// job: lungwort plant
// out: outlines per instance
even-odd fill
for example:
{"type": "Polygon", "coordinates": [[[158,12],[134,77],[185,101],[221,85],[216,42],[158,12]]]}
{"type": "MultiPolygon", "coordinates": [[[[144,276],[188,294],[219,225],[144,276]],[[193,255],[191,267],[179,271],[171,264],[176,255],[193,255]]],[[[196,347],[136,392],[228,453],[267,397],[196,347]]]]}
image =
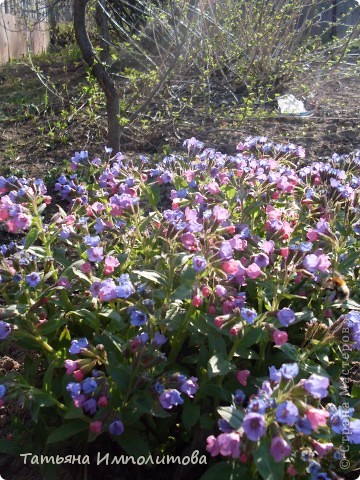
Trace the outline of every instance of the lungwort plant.
{"type": "Polygon", "coordinates": [[[236,155],[229,156],[208,148],[194,138],[184,141],[185,153],[166,156],[155,166],[146,158],[128,159],[119,153],[103,162],[83,151],[72,157],[68,171],[59,177],[51,198],[42,180],[0,177],[0,219],[16,239],[0,247],[1,285],[0,337],[3,353],[13,343],[31,353],[21,372],[10,372],[0,381],[0,405],[17,400],[32,416],[26,434],[14,424],[14,438],[0,440],[2,451],[44,453],[75,445],[83,449],[101,434],[110,436],[129,455],[177,454],[197,450],[208,456],[202,479],[227,478],[232,474],[255,479],[285,478],[334,479],[355,465],[356,445],[360,443],[359,388],[352,384],[350,370],[360,347],[360,317],[357,288],[360,224],[359,219],[360,153],[309,163],[301,146],[275,144],[261,136],[239,143],[236,155]],[[51,201],[62,205],[52,217],[46,210],[51,201]]]}

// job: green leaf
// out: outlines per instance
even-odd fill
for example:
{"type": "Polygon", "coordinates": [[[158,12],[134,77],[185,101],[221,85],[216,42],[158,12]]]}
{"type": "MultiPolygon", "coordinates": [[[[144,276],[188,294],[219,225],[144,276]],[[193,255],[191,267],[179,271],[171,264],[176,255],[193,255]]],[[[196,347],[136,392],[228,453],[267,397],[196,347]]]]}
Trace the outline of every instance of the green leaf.
{"type": "Polygon", "coordinates": [[[281,346],[275,348],[278,348],[290,359],[297,362],[299,359],[299,353],[295,345],[288,343],[286,343],[281,346]]]}
{"type": "Polygon", "coordinates": [[[193,401],[186,399],[182,411],[182,423],[187,430],[188,430],[194,426],[197,422],[200,416],[200,405],[195,404],[193,401]]]}
{"type": "Polygon", "coordinates": [[[24,245],[24,249],[26,249],[26,250],[33,245],[36,240],[37,240],[39,231],[38,228],[33,227],[28,233],[25,240],[24,245]]]}
{"type": "Polygon", "coordinates": [[[148,270],[144,271],[134,270],[133,273],[136,274],[153,282],[161,285],[166,288],[168,284],[166,276],[159,273],[155,271],[148,270]]]}
{"type": "Polygon", "coordinates": [[[254,459],[257,469],[261,476],[263,480],[282,480],[284,473],[284,462],[276,462],[273,458],[270,452],[270,446],[271,442],[270,438],[263,437],[257,449],[253,453],[254,459]]]}
{"type": "Polygon", "coordinates": [[[90,278],[80,270],[74,267],[72,267],[72,271],[73,271],[75,277],[84,281],[87,285],[91,285],[92,284],[92,280],[90,280],[90,278]]]}
{"type": "Polygon", "coordinates": [[[249,471],[248,467],[244,465],[237,464],[235,461],[231,462],[227,462],[223,461],[214,465],[207,469],[206,473],[200,477],[200,480],[244,480],[248,479],[253,478],[249,471]]]}
{"type": "Polygon", "coordinates": [[[107,365],[106,368],[107,372],[111,378],[112,378],[122,391],[126,391],[129,385],[130,378],[131,376],[130,367],[128,367],[124,365],[119,365],[115,367],[116,366],[107,365]]]}
{"type": "Polygon", "coordinates": [[[221,417],[224,419],[231,425],[233,429],[238,430],[242,425],[243,420],[244,416],[243,412],[240,411],[233,407],[229,406],[230,407],[221,407],[217,410],[221,417]]]}
{"type": "Polygon", "coordinates": [[[68,315],[73,315],[73,316],[81,318],[82,322],[86,325],[95,330],[98,330],[99,326],[99,321],[95,313],[90,311],[86,309],[78,309],[80,310],[72,311],[68,312],[68,315]]]}
{"type": "Polygon", "coordinates": [[[135,429],[127,425],[124,432],[121,436],[116,439],[121,446],[127,453],[127,454],[132,456],[136,459],[141,456],[148,456],[149,452],[149,445],[141,434],[135,429]]]}
{"type": "Polygon", "coordinates": [[[19,455],[23,452],[23,448],[19,447],[20,446],[15,445],[13,441],[9,441],[4,439],[0,439],[0,451],[2,454],[19,455]]]}
{"type": "Polygon", "coordinates": [[[357,252],[353,252],[346,256],[347,257],[343,260],[342,260],[338,267],[339,273],[341,273],[345,274],[348,269],[358,264],[358,260],[360,257],[360,252],[356,251],[357,252]]]}
{"type": "Polygon", "coordinates": [[[54,430],[49,436],[46,443],[49,444],[57,443],[74,436],[79,433],[88,431],[89,427],[89,423],[84,421],[73,421],[70,423],[65,424],[54,430]]]}
{"type": "Polygon", "coordinates": [[[208,377],[211,378],[215,376],[222,375],[222,376],[227,374],[228,373],[234,368],[232,364],[225,358],[220,355],[214,355],[209,359],[207,371],[208,371],[208,377]]]}

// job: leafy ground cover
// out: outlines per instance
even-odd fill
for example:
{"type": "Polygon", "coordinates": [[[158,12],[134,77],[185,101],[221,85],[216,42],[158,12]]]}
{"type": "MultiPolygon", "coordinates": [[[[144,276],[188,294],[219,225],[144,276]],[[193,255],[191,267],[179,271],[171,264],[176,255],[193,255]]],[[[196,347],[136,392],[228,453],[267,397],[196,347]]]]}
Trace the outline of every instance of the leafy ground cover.
{"type": "MultiPolygon", "coordinates": [[[[358,386],[349,382],[349,365],[358,360],[359,310],[358,286],[359,184],[360,154],[334,155],[330,161],[307,162],[304,147],[271,142],[265,137],[250,137],[236,146],[236,154],[228,155],[210,148],[192,137],[184,142],[186,154],[167,155],[154,165],[143,155],[127,158],[120,153],[104,161],[83,151],[72,157],[67,171],[56,180],[54,196],[64,204],[50,219],[44,213],[52,200],[42,180],[28,180],[13,176],[1,179],[1,218],[11,233],[27,232],[23,240],[2,246],[1,290],[4,301],[0,333],[5,346],[9,340],[35,353],[24,361],[22,372],[10,371],[3,377],[0,391],[2,405],[20,398],[29,416],[27,434],[14,420],[10,437],[1,440],[2,449],[10,453],[55,453],[87,452],[87,444],[100,438],[115,441],[119,450],[140,459],[152,455],[183,455],[196,450],[210,461],[194,478],[226,477],[327,479],[356,470],[359,423],[357,409],[358,386]],[[160,190],[165,187],[171,209],[160,200],[160,190]]],[[[45,479],[57,474],[50,465],[44,465],[45,479]]],[[[144,466],[136,466],[122,474],[138,474],[144,466]]],[[[184,478],[187,469],[179,468],[175,476],[184,478]]]]}

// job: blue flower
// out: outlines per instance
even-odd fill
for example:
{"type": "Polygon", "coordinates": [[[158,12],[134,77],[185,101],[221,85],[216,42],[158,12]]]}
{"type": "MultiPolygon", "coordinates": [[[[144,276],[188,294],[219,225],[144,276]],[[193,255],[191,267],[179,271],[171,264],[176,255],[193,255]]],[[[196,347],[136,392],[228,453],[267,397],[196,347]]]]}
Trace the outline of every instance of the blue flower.
{"type": "Polygon", "coordinates": [[[128,274],[123,274],[118,278],[119,285],[117,288],[117,296],[120,298],[125,298],[125,299],[132,295],[134,292],[135,294],[135,289],[133,285],[130,280],[130,278],[128,274]]]}
{"type": "Polygon", "coordinates": [[[200,273],[206,269],[207,263],[205,259],[201,256],[194,256],[193,259],[193,267],[196,272],[200,273]]]}
{"type": "Polygon", "coordinates": [[[116,420],[110,424],[109,427],[109,432],[114,435],[120,435],[122,434],[124,430],[124,426],[122,422],[120,420],[116,420]]]}
{"type": "Polygon", "coordinates": [[[71,382],[66,386],[66,390],[69,392],[70,392],[71,396],[73,399],[79,395],[80,395],[81,391],[81,386],[80,384],[75,382],[71,382]]]}
{"type": "Polygon", "coordinates": [[[282,326],[286,327],[294,323],[295,319],[295,315],[294,311],[289,308],[283,308],[277,312],[277,318],[281,324],[282,326]]]}
{"type": "Polygon", "coordinates": [[[12,328],[10,324],[6,322],[2,321],[0,321],[0,340],[3,340],[7,338],[7,337],[11,332],[12,328]]]}
{"type": "Polygon", "coordinates": [[[235,391],[234,396],[234,403],[237,405],[242,405],[245,399],[245,393],[240,389],[239,389],[235,391]]]}
{"type": "Polygon", "coordinates": [[[293,379],[297,376],[299,372],[299,368],[297,363],[293,363],[291,364],[283,364],[280,369],[280,370],[282,377],[288,380],[293,379]]]}
{"type": "Polygon", "coordinates": [[[96,381],[93,379],[89,377],[85,379],[84,379],[82,383],[81,384],[82,389],[84,393],[89,394],[95,391],[98,385],[96,381]]]}
{"type": "Polygon", "coordinates": [[[162,392],[159,397],[159,400],[161,404],[164,409],[172,409],[173,406],[176,406],[184,403],[184,400],[183,400],[179,391],[175,389],[167,389],[162,392]]]}
{"type": "Polygon", "coordinates": [[[80,353],[82,349],[86,349],[87,348],[89,344],[87,339],[85,337],[77,340],[76,339],[71,341],[71,345],[69,349],[69,353],[74,354],[78,354],[80,353]]]}
{"type": "Polygon", "coordinates": [[[35,287],[40,283],[41,279],[38,273],[34,272],[27,275],[26,276],[26,280],[27,284],[31,287],[35,287]]]}
{"type": "Polygon", "coordinates": [[[6,388],[5,385],[1,384],[0,385],[0,399],[3,398],[6,392],[6,388]]]}
{"type": "Polygon", "coordinates": [[[312,374],[304,383],[304,389],[309,393],[315,398],[321,399],[326,397],[328,393],[329,381],[327,377],[320,376],[316,374],[312,374]]]}
{"type": "Polygon", "coordinates": [[[249,324],[253,324],[257,316],[258,316],[256,311],[255,310],[244,307],[242,307],[240,313],[242,318],[249,324]]]}
{"type": "Polygon", "coordinates": [[[295,424],[296,429],[300,432],[308,435],[311,434],[312,430],[311,425],[309,421],[306,417],[302,418],[298,418],[295,424]]]}
{"type": "Polygon", "coordinates": [[[263,436],[265,435],[266,431],[266,423],[263,415],[254,412],[250,412],[245,415],[244,420],[242,425],[248,439],[256,442],[263,436]]]}
{"type": "Polygon", "coordinates": [[[145,324],[147,320],[147,315],[144,313],[138,310],[134,310],[133,312],[132,310],[130,317],[130,321],[131,325],[139,327],[145,324]]]}
{"type": "Polygon", "coordinates": [[[275,412],[277,421],[280,423],[284,423],[288,425],[293,425],[297,419],[299,414],[298,408],[297,407],[293,402],[289,401],[286,401],[278,405],[275,412]]]}

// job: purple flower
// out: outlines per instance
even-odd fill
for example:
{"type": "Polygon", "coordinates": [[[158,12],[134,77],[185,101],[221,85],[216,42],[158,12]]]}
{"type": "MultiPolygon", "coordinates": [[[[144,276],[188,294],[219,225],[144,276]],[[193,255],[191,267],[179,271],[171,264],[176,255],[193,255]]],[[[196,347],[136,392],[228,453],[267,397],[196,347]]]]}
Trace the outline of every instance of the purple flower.
{"type": "Polygon", "coordinates": [[[233,249],[230,242],[228,241],[223,241],[220,247],[219,252],[220,258],[227,260],[232,258],[233,256],[233,249]]]}
{"type": "Polygon", "coordinates": [[[70,391],[71,396],[73,399],[79,395],[80,395],[81,390],[81,386],[80,384],[75,382],[70,382],[66,387],[66,389],[69,393],[70,391]]]}
{"type": "Polygon", "coordinates": [[[355,409],[351,408],[345,409],[341,407],[337,408],[339,409],[334,408],[334,409],[335,410],[331,411],[330,420],[330,425],[332,429],[335,433],[341,434],[345,425],[347,426],[349,419],[353,414],[355,409]]]}
{"type": "Polygon", "coordinates": [[[242,426],[248,438],[253,441],[258,441],[266,432],[266,423],[263,415],[254,412],[250,412],[245,415],[242,426]]]}
{"type": "Polygon", "coordinates": [[[200,273],[204,271],[207,265],[206,259],[201,256],[194,256],[193,259],[193,267],[196,272],[200,273]]]}
{"type": "Polygon", "coordinates": [[[159,400],[161,404],[164,409],[170,409],[174,406],[176,406],[184,403],[184,400],[183,400],[179,391],[175,389],[166,389],[160,394],[159,399],[159,400]]]}
{"type": "Polygon", "coordinates": [[[84,242],[87,246],[92,247],[96,247],[99,245],[100,241],[100,237],[99,236],[95,236],[87,235],[84,238],[84,242]]]}
{"type": "Polygon", "coordinates": [[[284,423],[288,425],[293,425],[297,419],[299,413],[298,409],[294,403],[290,401],[286,401],[278,405],[275,412],[277,421],[280,423],[284,423]]]}
{"type": "Polygon", "coordinates": [[[294,323],[295,319],[295,315],[294,311],[289,308],[283,308],[277,312],[277,318],[281,324],[282,326],[286,327],[294,323]]]}
{"type": "Polygon", "coordinates": [[[247,413],[251,413],[249,412],[255,413],[264,414],[266,410],[267,406],[266,402],[264,400],[256,398],[254,398],[250,400],[248,405],[247,408],[247,413]]]}
{"type": "Polygon", "coordinates": [[[284,379],[288,380],[293,379],[297,376],[299,372],[299,368],[297,363],[293,363],[291,364],[283,364],[280,369],[281,374],[284,379]]]}
{"type": "Polygon", "coordinates": [[[147,315],[144,313],[138,310],[133,310],[131,313],[130,317],[130,321],[131,325],[139,327],[145,324],[147,320],[147,315]]]}
{"type": "Polygon", "coordinates": [[[215,293],[218,297],[222,297],[226,295],[227,293],[227,291],[225,287],[221,285],[216,285],[215,289],[215,293]]]}
{"type": "Polygon", "coordinates": [[[134,292],[135,294],[135,289],[130,280],[130,278],[128,274],[122,274],[118,279],[119,285],[117,288],[117,296],[120,298],[125,298],[125,299],[132,295],[134,292]]]}
{"type": "Polygon", "coordinates": [[[237,405],[242,405],[245,399],[245,393],[240,389],[239,389],[235,391],[234,396],[234,403],[237,405]]]}
{"type": "Polygon", "coordinates": [[[261,268],[263,268],[269,265],[269,257],[264,253],[260,253],[255,257],[254,262],[261,268]]]}
{"type": "Polygon", "coordinates": [[[248,324],[253,324],[257,316],[257,312],[255,310],[244,307],[240,310],[241,316],[248,324]]]}
{"type": "Polygon", "coordinates": [[[291,447],[282,437],[278,436],[272,438],[270,450],[271,454],[273,457],[275,461],[279,462],[283,460],[291,453],[291,447]]]}
{"type": "Polygon", "coordinates": [[[306,255],[303,261],[303,265],[305,269],[312,273],[315,273],[317,269],[319,262],[319,257],[314,254],[308,254],[310,255],[306,255]]]}
{"type": "Polygon", "coordinates": [[[40,283],[41,279],[38,273],[34,272],[30,273],[31,274],[26,275],[26,280],[27,284],[31,287],[35,287],[40,283]]]}
{"type": "Polygon", "coordinates": [[[218,428],[224,433],[229,433],[234,431],[234,430],[231,426],[225,419],[221,418],[222,419],[219,419],[217,423],[218,423],[218,428]]]}
{"type": "Polygon", "coordinates": [[[304,383],[304,387],[307,392],[311,394],[315,398],[324,398],[328,395],[329,379],[326,377],[320,376],[316,374],[312,374],[304,383]]]}
{"type": "Polygon", "coordinates": [[[99,287],[99,297],[101,301],[110,301],[117,298],[118,296],[118,288],[114,281],[110,278],[109,278],[107,279],[106,279],[102,282],[101,283],[99,287]]]}
{"type": "Polygon", "coordinates": [[[85,394],[89,394],[95,391],[98,385],[96,381],[93,379],[89,377],[85,379],[84,380],[81,384],[82,389],[85,394]]]}
{"type": "Polygon", "coordinates": [[[348,440],[351,444],[360,444],[360,419],[352,420],[349,424],[349,428],[350,432],[346,435],[348,440]]]}
{"type": "Polygon", "coordinates": [[[213,209],[213,217],[219,222],[221,222],[228,219],[229,215],[229,214],[228,210],[218,205],[216,205],[213,209]]]}
{"type": "Polygon", "coordinates": [[[91,415],[95,413],[97,409],[97,403],[95,399],[93,398],[91,398],[89,399],[83,403],[83,407],[84,411],[85,411],[91,415]]]}
{"type": "Polygon", "coordinates": [[[223,433],[218,436],[217,440],[220,451],[219,453],[224,456],[230,456],[235,459],[239,457],[240,453],[240,437],[239,433],[235,432],[229,433],[223,433]]]}
{"type": "Polygon", "coordinates": [[[121,435],[124,431],[124,427],[123,423],[119,420],[116,420],[110,424],[109,427],[109,432],[113,435],[121,435]]]}
{"type": "Polygon", "coordinates": [[[167,342],[167,337],[159,332],[155,332],[153,340],[153,344],[156,346],[160,346],[167,342]]]}
{"type": "Polygon", "coordinates": [[[182,383],[180,388],[181,392],[185,393],[188,397],[193,398],[197,391],[199,386],[197,382],[198,379],[195,377],[190,377],[182,383]]]}
{"type": "Polygon", "coordinates": [[[103,247],[94,247],[87,249],[86,252],[89,260],[93,262],[99,262],[103,260],[103,247]]]}
{"type": "Polygon", "coordinates": [[[280,382],[280,381],[282,377],[281,369],[276,370],[275,366],[271,366],[270,368],[269,366],[269,372],[270,380],[276,382],[280,382]]]}
{"type": "Polygon", "coordinates": [[[78,354],[80,353],[82,349],[86,349],[87,348],[89,344],[87,339],[85,337],[77,340],[72,340],[71,342],[71,346],[69,349],[69,353],[74,354],[78,354]]]}
{"type": "Polygon", "coordinates": [[[3,340],[7,338],[7,337],[11,332],[12,327],[11,326],[9,323],[2,321],[0,321],[0,340],[3,340]]]}

